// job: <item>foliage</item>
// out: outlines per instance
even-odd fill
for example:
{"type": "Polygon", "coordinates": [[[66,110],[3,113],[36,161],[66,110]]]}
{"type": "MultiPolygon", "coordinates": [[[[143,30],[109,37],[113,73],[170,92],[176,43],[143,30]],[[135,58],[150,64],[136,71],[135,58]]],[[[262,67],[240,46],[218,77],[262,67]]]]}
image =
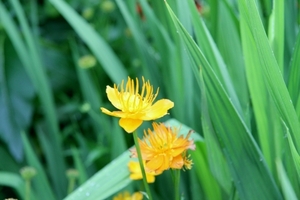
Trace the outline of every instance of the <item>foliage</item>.
{"type": "MultiPolygon", "coordinates": [[[[185,199],[300,199],[299,164],[300,140],[299,51],[300,47],[299,24],[299,1],[261,0],[256,1],[248,0],[166,0],[101,0],[97,1],[63,0],[35,1],[2,0],[0,6],[0,199],[12,197],[24,200],[26,183],[18,172],[25,166],[32,166],[38,172],[32,179],[31,199],[110,199],[116,194],[125,190],[132,192],[143,190],[142,182],[130,180],[127,165],[130,158],[128,150],[134,143],[131,136],[119,127],[118,120],[104,115],[99,108],[103,107],[113,110],[106,96],[105,88],[130,77],[144,77],[160,89],[159,98],[168,98],[176,104],[170,111],[170,115],[162,119],[171,125],[182,126],[180,134],[187,134],[191,128],[196,131],[192,136],[197,146],[195,151],[191,152],[194,165],[192,169],[181,174],[180,189],[185,199]],[[74,191],[68,195],[69,180],[65,173],[71,168],[78,172],[74,191]]],[[[171,173],[163,172],[150,187],[154,199],[171,199],[174,186],[170,180],[171,173]]],[[[150,127],[150,123],[145,123],[138,130],[140,139],[144,129],[150,127]]]]}

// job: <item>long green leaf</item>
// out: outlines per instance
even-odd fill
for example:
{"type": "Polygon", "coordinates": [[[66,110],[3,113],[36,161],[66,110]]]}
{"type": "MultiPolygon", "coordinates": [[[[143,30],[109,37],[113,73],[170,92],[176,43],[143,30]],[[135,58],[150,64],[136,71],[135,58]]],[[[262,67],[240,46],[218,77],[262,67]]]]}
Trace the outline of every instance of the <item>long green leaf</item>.
{"type": "Polygon", "coordinates": [[[281,161],[280,160],[276,160],[276,164],[279,178],[280,182],[281,182],[283,194],[285,198],[285,199],[292,200],[297,200],[297,197],[289,180],[285,170],[281,161]]]}
{"type": "MultiPolygon", "coordinates": [[[[201,52],[191,37],[183,27],[174,14],[168,4],[166,4],[170,14],[177,29],[184,40],[188,51],[195,64],[194,67],[195,74],[199,77],[198,67],[200,67],[200,71],[203,71],[203,75],[205,86],[207,93],[208,105],[211,115],[212,121],[216,129],[216,136],[228,163],[230,171],[239,195],[240,195],[241,199],[282,199],[281,195],[267,167],[262,155],[244,122],[238,114],[231,101],[214,72],[201,52]],[[218,108],[224,108],[221,110],[218,108]]],[[[200,86],[201,80],[198,78],[200,86]]]]}
{"type": "MultiPolygon", "coordinates": [[[[195,33],[199,48],[218,77],[224,88],[232,100],[235,105],[236,109],[239,111],[241,116],[243,116],[246,109],[241,107],[241,104],[236,92],[233,81],[229,74],[228,68],[225,63],[218,48],[206,26],[203,20],[199,16],[198,12],[194,5],[194,1],[189,0],[189,5],[192,12],[192,17],[193,23],[195,27],[195,33]]],[[[243,83],[239,83],[242,87],[243,83]]],[[[244,76],[241,73],[240,76],[244,76]]],[[[244,95],[245,97],[248,95],[244,95]]]]}
{"type": "Polygon", "coordinates": [[[285,21],[284,14],[285,6],[285,1],[279,0],[274,0],[273,3],[273,9],[269,22],[269,40],[271,45],[278,64],[283,75],[284,71],[284,33],[285,32],[284,25],[284,19],[285,21]]]}
{"type": "Polygon", "coordinates": [[[266,86],[282,118],[286,122],[287,126],[291,132],[292,137],[296,140],[296,147],[300,149],[300,128],[298,118],[296,113],[291,99],[283,79],[283,77],[270,46],[259,15],[257,9],[255,2],[250,0],[239,0],[239,5],[241,16],[241,28],[243,44],[244,49],[249,47],[247,55],[245,53],[246,68],[252,68],[262,73],[265,81],[266,86]],[[253,58],[259,62],[254,65],[251,61],[253,58]]]}
{"type": "Polygon", "coordinates": [[[294,49],[291,60],[290,65],[290,71],[288,81],[288,87],[289,93],[294,104],[296,108],[297,116],[300,117],[300,80],[299,82],[300,76],[300,70],[299,66],[300,60],[300,34],[298,34],[296,43],[295,44],[294,49]]]}
{"type": "MultiPolygon", "coordinates": [[[[273,173],[276,174],[276,168],[274,160],[275,155],[276,151],[274,150],[275,146],[273,142],[275,138],[279,138],[283,135],[282,133],[280,117],[266,86],[265,82],[265,78],[261,69],[252,66],[260,66],[260,61],[259,56],[254,49],[255,41],[251,39],[253,38],[245,36],[247,28],[243,27],[243,21],[241,21],[243,52],[246,58],[245,59],[246,72],[249,90],[250,92],[256,124],[260,146],[268,165],[273,173]]],[[[281,148],[281,145],[276,146],[281,148]]]]}
{"type": "Polygon", "coordinates": [[[288,131],[287,135],[290,148],[291,153],[293,158],[294,163],[298,176],[299,179],[300,177],[300,156],[296,149],[296,148],[289,132],[288,131]]]}
{"type": "Polygon", "coordinates": [[[205,144],[203,143],[197,143],[197,146],[195,151],[191,152],[192,157],[194,164],[195,171],[198,178],[202,187],[201,187],[203,191],[205,199],[221,199],[222,194],[221,193],[221,188],[218,184],[215,178],[211,172],[207,161],[206,158],[205,144]]]}

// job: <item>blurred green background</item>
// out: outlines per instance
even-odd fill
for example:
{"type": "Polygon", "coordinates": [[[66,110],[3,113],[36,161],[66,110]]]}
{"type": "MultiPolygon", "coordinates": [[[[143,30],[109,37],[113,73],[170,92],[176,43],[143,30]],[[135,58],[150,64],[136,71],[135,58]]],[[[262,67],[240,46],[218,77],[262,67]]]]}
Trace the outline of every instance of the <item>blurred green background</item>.
{"type": "MultiPolygon", "coordinates": [[[[142,182],[129,180],[126,165],[129,159],[128,148],[133,145],[133,138],[119,127],[117,119],[102,114],[99,108],[103,107],[114,110],[105,93],[106,85],[120,84],[123,79],[145,76],[160,91],[158,98],[167,98],[176,103],[170,114],[159,121],[167,121],[176,126],[183,126],[181,133],[185,134],[191,129],[195,130],[194,138],[197,145],[196,151],[191,152],[194,163],[193,169],[182,173],[180,188],[185,199],[300,199],[299,185],[300,165],[300,128],[299,124],[300,108],[300,76],[299,1],[295,0],[167,0],[66,0],[31,1],[11,0],[0,0],[0,199],[12,197],[20,199],[25,198],[25,183],[19,172],[23,166],[33,166],[38,173],[32,180],[32,199],[108,199],[120,191],[127,190],[131,192],[143,189],[142,182]],[[74,193],[68,196],[68,179],[65,172],[69,169],[76,169],[79,173],[74,193]]],[[[151,187],[155,199],[173,199],[173,186],[169,172],[164,172],[151,187]]],[[[141,137],[144,129],[151,126],[147,121],[138,130],[141,137]]]]}

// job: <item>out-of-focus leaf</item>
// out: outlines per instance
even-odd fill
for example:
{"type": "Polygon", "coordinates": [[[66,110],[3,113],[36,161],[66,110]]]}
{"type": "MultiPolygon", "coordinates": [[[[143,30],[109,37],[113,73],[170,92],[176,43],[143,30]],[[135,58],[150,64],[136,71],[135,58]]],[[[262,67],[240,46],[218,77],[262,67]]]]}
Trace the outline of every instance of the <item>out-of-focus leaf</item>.
{"type": "Polygon", "coordinates": [[[123,79],[126,79],[127,73],[124,67],[112,50],[108,45],[94,29],[80,16],[75,12],[73,8],[68,5],[65,1],[57,0],[50,0],[50,1],[60,13],[64,17],[77,33],[81,38],[90,48],[107,73],[114,82],[118,82],[123,79]]]}
{"type": "Polygon", "coordinates": [[[32,100],[34,96],[34,91],[33,86],[20,62],[17,58],[16,54],[12,47],[11,43],[7,41],[4,43],[0,41],[0,101],[0,136],[6,143],[15,159],[19,161],[23,158],[23,145],[21,141],[20,131],[29,127],[33,110],[32,100]]]}
{"type": "MultiPolygon", "coordinates": [[[[17,192],[23,200],[25,196],[25,183],[21,176],[18,174],[11,173],[7,172],[0,171],[0,185],[5,186],[11,187],[12,188],[17,191],[17,192]]],[[[36,199],[34,197],[34,192],[32,192],[32,199],[36,199]]]]}

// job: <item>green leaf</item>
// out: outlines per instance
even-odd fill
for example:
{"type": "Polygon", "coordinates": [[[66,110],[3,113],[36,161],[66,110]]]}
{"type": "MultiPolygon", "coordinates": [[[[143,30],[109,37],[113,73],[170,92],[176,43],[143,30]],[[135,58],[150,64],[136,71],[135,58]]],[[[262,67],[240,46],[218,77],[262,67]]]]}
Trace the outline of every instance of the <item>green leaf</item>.
{"type": "Polygon", "coordinates": [[[115,159],[111,162],[89,179],[72,193],[65,198],[65,200],[76,200],[83,199],[88,200],[101,199],[105,199],[129,184],[131,181],[129,178],[129,171],[127,165],[130,158],[130,154],[128,150],[121,155],[115,159]]]}
{"type": "MultiPolygon", "coordinates": [[[[195,167],[195,172],[199,180],[204,194],[203,194],[205,198],[203,199],[221,199],[222,194],[221,192],[221,188],[215,178],[216,176],[211,172],[209,163],[208,163],[206,155],[207,151],[205,149],[205,143],[196,143],[196,150],[191,152],[191,157],[193,161],[194,165],[192,171],[195,167]]],[[[219,167],[222,168],[222,166],[219,167]]]]}
{"type": "Polygon", "coordinates": [[[285,170],[281,161],[282,160],[276,160],[277,171],[278,173],[279,179],[281,183],[283,194],[285,198],[285,199],[292,200],[296,200],[298,199],[289,180],[285,170]]]}
{"type": "Polygon", "coordinates": [[[295,44],[291,60],[290,65],[290,71],[288,81],[288,87],[289,93],[294,104],[296,108],[297,116],[300,117],[300,81],[298,81],[300,78],[300,70],[299,66],[300,60],[300,34],[298,34],[296,43],[295,44]]]}
{"type": "Polygon", "coordinates": [[[16,53],[12,47],[10,42],[2,40],[0,42],[0,88],[0,134],[1,138],[5,141],[11,153],[17,161],[21,161],[24,154],[22,141],[20,135],[20,131],[27,128],[30,124],[33,111],[33,107],[31,103],[33,99],[34,95],[34,90],[32,85],[25,71],[21,66],[21,64],[17,57],[16,53]]]}
{"type": "Polygon", "coordinates": [[[274,0],[273,3],[273,8],[269,21],[269,40],[271,45],[278,64],[283,75],[284,72],[284,34],[285,30],[284,21],[285,20],[284,15],[285,6],[285,1],[279,0],[274,0]]]}
{"type": "Polygon", "coordinates": [[[289,132],[288,130],[287,135],[288,140],[290,148],[290,149],[294,163],[298,176],[299,179],[300,177],[300,157],[298,151],[297,151],[293,141],[289,132]]]}
{"type": "Polygon", "coordinates": [[[263,79],[267,89],[277,108],[282,118],[291,132],[292,137],[294,137],[296,142],[295,144],[297,148],[300,148],[300,127],[297,115],[287,89],[281,72],[273,53],[269,43],[261,21],[259,16],[255,2],[250,0],[239,0],[239,5],[241,16],[241,30],[242,34],[243,50],[248,53],[245,53],[245,58],[246,68],[254,70],[259,73],[263,75],[263,79]],[[251,61],[254,60],[255,62],[251,61]]]}
{"type": "MultiPolygon", "coordinates": [[[[17,174],[6,172],[0,171],[0,185],[5,186],[11,187],[12,188],[17,191],[17,192],[23,200],[25,196],[25,183],[21,176],[17,174]]],[[[37,199],[35,198],[34,197],[34,193],[32,192],[32,193],[33,198],[31,199],[37,199]]]]}
{"type": "Polygon", "coordinates": [[[187,50],[195,64],[193,66],[195,75],[198,76],[198,82],[200,86],[202,86],[199,71],[203,73],[204,87],[201,88],[206,90],[209,111],[211,114],[211,120],[216,130],[216,136],[229,166],[230,171],[239,195],[241,199],[282,199],[281,195],[267,167],[262,155],[249,130],[235,108],[216,75],[201,52],[191,37],[183,27],[174,14],[170,7],[166,4],[169,12],[179,33],[184,40],[187,50]]]}

